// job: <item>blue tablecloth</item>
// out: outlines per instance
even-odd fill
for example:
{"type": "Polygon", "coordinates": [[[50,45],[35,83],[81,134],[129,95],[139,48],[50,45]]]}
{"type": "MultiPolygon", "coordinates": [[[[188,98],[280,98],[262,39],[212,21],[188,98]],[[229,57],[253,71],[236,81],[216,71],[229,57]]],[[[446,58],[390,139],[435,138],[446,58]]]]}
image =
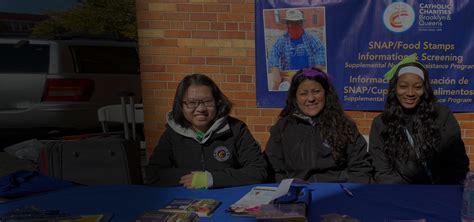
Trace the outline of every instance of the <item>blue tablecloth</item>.
{"type": "MultiPolygon", "coordinates": [[[[384,221],[388,219],[418,219],[423,218],[429,221],[460,221],[460,214],[462,198],[462,186],[422,185],[375,185],[343,184],[353,192],[353,198],[342,190],[338,183],[316,183],[308,186],[313,190],[312,195],[313,200],[307,216],[310,221],[319,221],[320,216],[331,213],[345,214],[363,221],[384,221]]],[[[252,188],[257,185],[217,189],[201,190],[191,190],[180,187],[157,188],[157,187],[116,185],[112,186],[101,186],[75,187],[53,192],[41,194],[4,203],[0,203],[0,213],[5,213],[13,209],[27,205],[32,205],[44,209],[56,209],[73,214],[91,214],[104,212],[113,213],[113,221],[132,221],[142,213],[146,211],[158,210],[174,198],[210,198],[219,200],[223,203],[210,218],[202,218],[202,221],[255,221],[255,218],[235,217],[225,212],[226,208],[239,199],[252,188]]],[[[268,186],[277,186],[273,184],[268,186]]]]}

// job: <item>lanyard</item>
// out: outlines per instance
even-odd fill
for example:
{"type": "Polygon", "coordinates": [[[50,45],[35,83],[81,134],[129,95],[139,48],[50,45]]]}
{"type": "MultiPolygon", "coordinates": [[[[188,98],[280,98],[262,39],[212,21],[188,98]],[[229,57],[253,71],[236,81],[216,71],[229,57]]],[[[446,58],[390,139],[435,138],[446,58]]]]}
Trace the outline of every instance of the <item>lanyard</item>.
{"type": "Polygon", "coordinates": [[[430,170],[427,165],[426,161],[423,159],[421,157],[420,151],[418,146],[415,146],[413,137],[411,135],[406,127],[404,127],[404,130],[407,137],[409,143],[412,148],[414,148],[415,152],[416,155],[418,160],[421,160],[423,167],[426,173],[429,177],[431,181],[432,184],[434,184],[434,182],[432,174],[430,170]]]}

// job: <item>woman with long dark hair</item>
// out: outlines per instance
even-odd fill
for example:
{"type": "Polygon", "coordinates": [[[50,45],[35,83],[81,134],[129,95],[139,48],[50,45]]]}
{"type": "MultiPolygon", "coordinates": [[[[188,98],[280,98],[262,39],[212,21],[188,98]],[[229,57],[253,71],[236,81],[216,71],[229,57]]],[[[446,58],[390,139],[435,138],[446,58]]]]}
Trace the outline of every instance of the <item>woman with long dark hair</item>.
{"type": "Polygon", "coordinates": [[[175,96],[172,110],[167,116],[167,126],[156,147],[146,167],[146,184],[160,186],[175,186],[180,185],[190,188],[200,188],[223,187],[259,183],[264,182],[267,176],[266,164],[259,145],[249,131],[245,123],[228,115],[233,105],[221,91],[212,79],[202,74],[193,74],[185,77],[178,85],[175,96]]]}
{"type": "Polygon", "coordinates": [[[438,104],[430,84],[428,72],[422,64],[416,61],[416,54],[407,57],[394,67],[386,74],[386,78],[390,79],[387,98],[383,112],[373,120],[370,135],[370,152],[374,161],[376,182],[381,183],[437,184],[458,184],[462,182],[469,168],[469,162],[461,136],[459,124],[448,107],[438,104]]]}
{"type": "Polygon", "coordinates": [[[368,183],[370,179],[371,166],[366,142],[359,132],[355,123],[346,116],[340,103],[334,87],[331,82],[329,75],[316,68],[299,70],[292,79],[285,107],[281,112],[278,121],[270,130],[270,137],[265,151],[273,168],[277,182],[287,178],[299,178],[311,182],[353,182],[368,183]]]}

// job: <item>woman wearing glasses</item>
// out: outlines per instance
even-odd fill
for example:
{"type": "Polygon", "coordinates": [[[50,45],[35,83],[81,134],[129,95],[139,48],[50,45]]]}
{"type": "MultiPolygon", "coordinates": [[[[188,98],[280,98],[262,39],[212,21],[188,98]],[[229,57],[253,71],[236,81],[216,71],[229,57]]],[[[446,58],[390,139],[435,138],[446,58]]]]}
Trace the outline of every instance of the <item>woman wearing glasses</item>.
{"type": "Polygon", "coordinates": [[[459,125],[449,108],[436,103],[436,99],[430,85],[428,72],[422,64],[416,61],[416,53],[404,59],[387,73],[385,77],[390,80],[384,111],[373,120],[370,136],[370,151],[374,161],[376,182],[381,183],[437,184],[461,184],[469,168],[469,162],[462,139],[459,125]]]}
{"type": "Polygon", "coordinates": [[[349,182],[368,183],[371,177],[370,173],[372,169],[365,139],[360,134],[354,122],[345,115],[335,90],[328,75],[319,69],[300,69],[292,79],[288,94],[286,105],[279,115],[280,119],[270,130],[270,137],[265,151],[273,168],[277,182],[287,178],[299,178],[311,182],[349,182]]]}
{"type": "Polygon", "coordinates": [[[185,77],[178,85],[173,104],[172,110],[167,116],[167,127],[152,155],[146,168],[146,183],[151,185],[164,186],[182,185],[188,188],[204,188],[234,186],[247,184],[262,183],[267,178],[266,164],[259,146],[244,123],[237,119],[229,116],[232,107],[231,103],[214,82],[207,76],[200,74],[193,74],[185,77]]]}

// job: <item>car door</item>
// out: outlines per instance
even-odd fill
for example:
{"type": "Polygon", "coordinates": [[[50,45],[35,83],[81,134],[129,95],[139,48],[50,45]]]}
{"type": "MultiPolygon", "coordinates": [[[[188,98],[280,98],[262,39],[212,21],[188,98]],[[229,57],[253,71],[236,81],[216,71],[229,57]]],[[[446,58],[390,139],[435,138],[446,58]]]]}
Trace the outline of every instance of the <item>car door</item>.
{"type": "MultiPolygon", "coordinates": [[[[24,112],[41,101],[45,81],[49,71],[50,63],[50,44],[46,41],[34,42],[26,40],[4,39],[0,39],[0,58],[2,58],[0,62],[0,114],[24,112]]],[[[2,124],[6,124],[8,120],[2,121],[2,124]]]]}

